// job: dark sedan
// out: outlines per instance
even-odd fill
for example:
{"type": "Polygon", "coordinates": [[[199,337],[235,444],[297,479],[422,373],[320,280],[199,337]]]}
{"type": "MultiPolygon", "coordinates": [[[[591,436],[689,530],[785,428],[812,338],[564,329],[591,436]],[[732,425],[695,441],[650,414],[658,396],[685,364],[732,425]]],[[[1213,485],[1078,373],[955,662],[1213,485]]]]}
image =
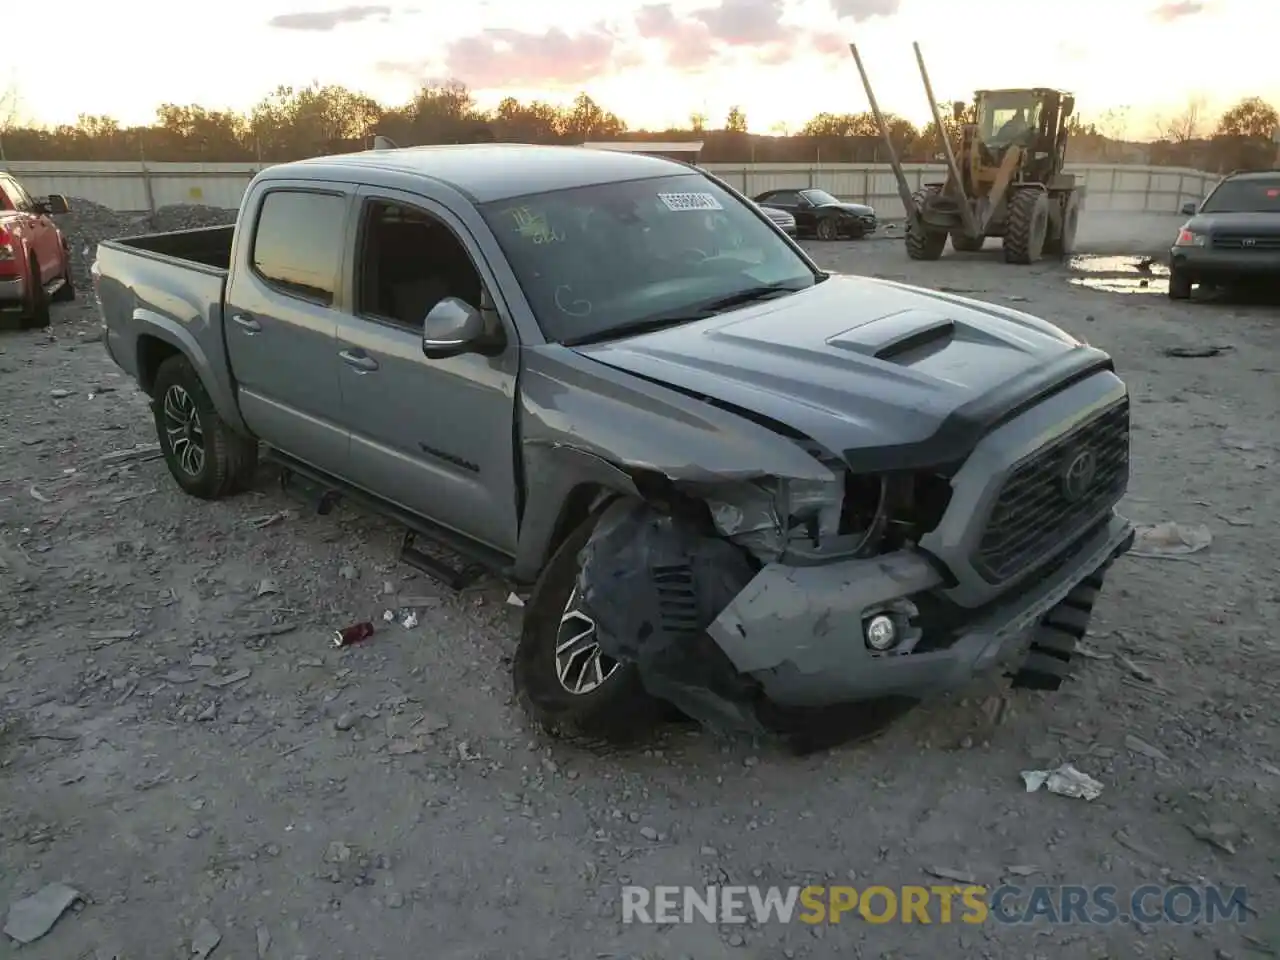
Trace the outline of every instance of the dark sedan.
{"type": "Polygon", "coordinates": [[[783,210],[795,217],[798,236],[814,236],[821,240],[835,240],[843,238],[859,239],[875,231],[878,224],[876,211],[870,206],[842,201],[823,190],[810,188],[806,189],[783,189],[768,191],[755,197],[755,202],[762,207],[783,210]]]}

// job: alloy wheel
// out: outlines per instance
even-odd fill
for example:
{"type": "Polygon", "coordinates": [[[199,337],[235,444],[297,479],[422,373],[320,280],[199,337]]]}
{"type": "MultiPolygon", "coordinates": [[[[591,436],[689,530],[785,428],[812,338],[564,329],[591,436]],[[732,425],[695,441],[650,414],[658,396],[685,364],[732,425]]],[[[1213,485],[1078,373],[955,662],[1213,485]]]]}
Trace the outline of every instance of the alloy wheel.
{"type": "Polygon", "coordinates": [[[193,477],[199,476],[205,463],[204,435],[200,418],[194,399],[183,387],[175,384],[169,387],[163,399],[163,413],[169,445],[180,468],[185,473],[193,477]]]}
{"type": "Polygon", "coordinates": [[[578,588],[574,587],[560,620],[555,651],[555,662],[557,677],[564,690],[575,695],[583,695],[593,692],[606,682],[620,666],[619,662],[603,654],[597,638],[595,621],[582,609],[578,588]]]}

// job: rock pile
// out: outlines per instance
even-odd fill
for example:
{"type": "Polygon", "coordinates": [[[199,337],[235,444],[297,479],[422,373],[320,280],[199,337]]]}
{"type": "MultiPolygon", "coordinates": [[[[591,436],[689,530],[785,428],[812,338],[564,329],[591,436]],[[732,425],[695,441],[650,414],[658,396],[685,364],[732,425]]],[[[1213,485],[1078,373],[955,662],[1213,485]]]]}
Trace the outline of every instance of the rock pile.
{"type": "Polygon", "coordinates": [[[161,232],[234,223],[237,211],[192,204],[179,204],[161,207],[152,215],[137,216],[118,212],[88,199],[72,197],[68,200],[71,211],[55,219],[67,238],[72,257],[73,279],[78,289],[86,289],[89,283],[89,269],[96,255],[97,244],[102,240],[153,232],[161,232]]]}

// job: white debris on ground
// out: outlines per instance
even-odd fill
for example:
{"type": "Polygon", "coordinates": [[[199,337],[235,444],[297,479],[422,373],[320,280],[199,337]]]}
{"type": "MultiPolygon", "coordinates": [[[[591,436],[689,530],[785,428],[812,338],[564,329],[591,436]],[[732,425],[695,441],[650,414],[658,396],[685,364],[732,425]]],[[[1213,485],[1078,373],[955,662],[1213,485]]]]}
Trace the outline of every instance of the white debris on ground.
{"type": "Polygon", "coordinates": [[[1021,774],[1027,793],[1037,792],[1044,787],[1048,792],[1062,796],[1090,801],[1101,795],[1103,787],[1101,783],[1067,763],[1052,770],[1024,770],[1021,774]]]}

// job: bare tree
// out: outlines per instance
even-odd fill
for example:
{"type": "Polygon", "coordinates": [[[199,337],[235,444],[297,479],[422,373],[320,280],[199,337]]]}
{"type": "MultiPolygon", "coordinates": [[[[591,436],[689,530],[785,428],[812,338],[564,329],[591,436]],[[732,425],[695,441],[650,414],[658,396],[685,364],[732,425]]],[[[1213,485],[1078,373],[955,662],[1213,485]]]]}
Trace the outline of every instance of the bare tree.
{"type": "Polygon", "coordinates": [[[6,158],[4,151],[4,135],[16,127],[20,111],[21,103],[20,93],[15,79],[11,79],[9,83],[0,89],[0,162],[4,162],[6,158]]]}
{"type": "Polygon", "coordinates": [[[1206,99],[1199,95],[1192,95],[1182,109],[1175,115],[1159,118],[1158,123],[1158,132],[1163,139],[1176,143],[1185,143],[1199,138],[1205,125],[1206,107],[1206,99]]]}

